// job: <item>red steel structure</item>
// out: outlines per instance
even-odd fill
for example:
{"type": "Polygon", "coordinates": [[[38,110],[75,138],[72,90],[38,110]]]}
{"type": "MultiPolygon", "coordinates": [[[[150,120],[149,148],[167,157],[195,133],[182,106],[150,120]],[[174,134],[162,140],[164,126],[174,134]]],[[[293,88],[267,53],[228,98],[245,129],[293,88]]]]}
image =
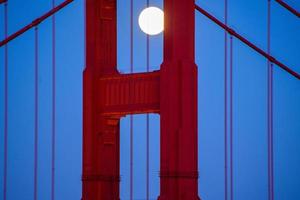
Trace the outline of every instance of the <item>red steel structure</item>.
{"type": "Polygon", "coordinates": [[[164,0],[165,23],[164,40],[164,59],[160,71],[132,74],[120,74],[117,70],[117,37],[116,0],[87,0],[86,7],[86,66],[83,77],[84,81],[83,90],[84,94],[83,155],[83,192],[82,196],[83,200],[119,200],[120,136],[119,126],[121,117],[129,114],[152,113],[159,113],[161,117],[161,151],[160,174],[160,200],[198,200],[198,180],[197,129],[197,68],[194,61],[194,13],[195,5],[193,0],[164,0]]]}
{"type": "MultiPolygon", "coordinates": [[[[128,114],[157,113],[161,115],[161,130],[160,193],[159,200],[199,200],[198,192],[197,117],[197,69],[194,59],[194,37],[195,31],[194,8],[202,14],[218,25],[230,34],[230,71],[232,67],[232,38],[235,37],[268,60],[269,73],[268,78],[268,123],[269,128],[268,133],[268,176],[269,199],[274,199],[273,172],[273,151],[272,114],[273,110],[272,99],[272,69],[274,64],[300,80],[300,75],[295,71],[272,56],[269,47],[267,52],[251,42],[227,25],[227,20],[223,23],[191,0],[164,0],[165,21],[164,42],[164,59],[160,71],[131,74],[120,74],[117,70],[117,35],[116,0],[86,0],[86,67],[84,73],[84,100],[83,151],[83,189],[82,200],[119,200],[120,164],[120,132],[119,128],[120,118],[128,114]]],[[[0,0],[0,4],[4,3],[5,9],[5,38],[0,43],[0,47],[5,47],[5,111],[4,156],[3,199],[6,200],[7,164],[7,123],[8,59],[7,44],[30,29],[35,28],[35,150],[34,199],[37,199],[37,194],[38,116],[38,51],[38,25],[53,15],[53,71],[55,75],[55,26],[54,14],[74,1],[66,0],[55,7],[55,0],[53,0],[53,8],[49,11],[18,31],[8,36],[7,0],[0,0]]],[[[55,147],[53,142],[52,162],[51,199],[55,199],[54,186],[55,147]]],[[[283,1],[275,0],[289,11],[299,17],[299,12],[294,9],[283,1]]],[[[268,45],[270,45],[270,0],[268,6],[268,45]]],[[[232,166],[231,168],[230,187],[231,199],[233,199],[232,166]]],[[[53,76],[53,102],[55,106],[55,77],[53,76]]],[[[232,71],[231,70],[230,94],[232,100],[232,71]]],[[[55,122],[55,107],[53,105],[53,122],[55,122]]],[[[227,180],[224,187],[227,193],[227,180]]],[[[231,115],[230,122],[233,121],[231,115]]]]}

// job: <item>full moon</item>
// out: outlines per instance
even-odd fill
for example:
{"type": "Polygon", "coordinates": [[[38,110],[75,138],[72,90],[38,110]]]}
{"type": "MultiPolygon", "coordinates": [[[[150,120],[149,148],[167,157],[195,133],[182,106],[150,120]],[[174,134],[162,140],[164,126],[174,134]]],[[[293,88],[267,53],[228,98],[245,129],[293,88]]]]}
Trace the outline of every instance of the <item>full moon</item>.
{"type": "Polygon", "coordinates": [[[142,31],[147,34],[150,35],[155,35],[159,34],[163,31],[164,27],[164,14],[162,10],[156,7],[147,7],[149,8],[145,8],[141,13],[139,17],[139,25],[142,31]]]}

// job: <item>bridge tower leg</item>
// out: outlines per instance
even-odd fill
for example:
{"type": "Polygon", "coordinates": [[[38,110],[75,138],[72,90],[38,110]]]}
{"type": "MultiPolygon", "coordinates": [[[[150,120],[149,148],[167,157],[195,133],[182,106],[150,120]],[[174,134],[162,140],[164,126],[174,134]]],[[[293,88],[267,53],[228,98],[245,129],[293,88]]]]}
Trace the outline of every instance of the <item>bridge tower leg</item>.
{"type": "Polygon", "coordinates": [[[195,54],[194,51],[195,20],[194,11],[195,5],[194,0],[164,0],[165,25],[164,36],[164,60],[161,66],[160,101],[161,129],[161,145],[160,182],[161,186],[159,200],[199,200],[198,193],[198,179],[197,122],[197,69],[194,58],[195,54]]]}
{"type": "Polygon", "coordinates": [[[117,55],[116,46],[116,0],[86,0],[86,66],[83,77],[83,161],[82,190],[82,200],[119,200],[119,116],[115,115],[103,115],[102,111],[101,96],[102,95],[99,91],[99,78],[108,75],[118,74],[116,68],[117,55]]]}

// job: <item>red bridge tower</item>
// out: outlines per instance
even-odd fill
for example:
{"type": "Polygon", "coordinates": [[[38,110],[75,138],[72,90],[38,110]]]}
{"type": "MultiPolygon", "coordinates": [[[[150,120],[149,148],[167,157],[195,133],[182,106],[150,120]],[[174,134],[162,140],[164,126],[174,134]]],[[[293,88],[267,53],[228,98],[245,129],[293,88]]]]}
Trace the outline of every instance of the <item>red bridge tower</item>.
{"type": "Polygon", "coordinates": [[[119,200],[120,162],[120,132],[119,128],[120,118],[129,114],[152,113],[159,113],[161,118],[161,150],[160,173],[160,193],[159,200],[199,200],[198,193],[197,116],[197,68],[194,61],[194,7],[194,0],[164,0],[165,25],[164,36],[164,60],[160,71],[132,74],[120,74],[117,70],[117,35],[116,0],[86,0],[86,66],[83,76],[83,93],[84,97],[83,118],[83,173],[82,177],[83,185],[83,200],[119,200]]]}

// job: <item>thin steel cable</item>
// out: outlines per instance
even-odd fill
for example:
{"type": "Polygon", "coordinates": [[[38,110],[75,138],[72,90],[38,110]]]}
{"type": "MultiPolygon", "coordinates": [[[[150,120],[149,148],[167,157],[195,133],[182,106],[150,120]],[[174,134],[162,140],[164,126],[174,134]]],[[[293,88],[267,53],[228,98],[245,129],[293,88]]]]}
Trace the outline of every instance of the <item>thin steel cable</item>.
{"type": "MultiPolygon", "coordinates": [[[[8,48],[7,43],[4,47],[4,157],[3,176],[3,200],[7,200],[7,170],[8,150],[8,48]]],[[[9,3],[5,2],[4,7],[4,35],[6,39],[8,35],[8,4],[9,3]]]]}
{"type": "MultiPolygon", "coordinates": [[[[133,200],[133,153],[134,149],[133,144],[133,115],[130,115],[130,200],[133,200]]],[[[131,0],[130,3],[130,71],[132,74],[134,69],[133,66],[133,0],[131,0]]],[[[132,93],[131,96],[132,98],[132,93]]]]}
{"type": "MultiPolygon", "coordinates": [[[[56,24],[55,15],[53,15],[52,18],[52,133],[51,152],[52,156],[51,161],[51,200],[55,200],[55,169],[56,149],[56,24]]],[[[52,0],[52,6],[54,9],[55,5],[55,0],[52,0]]]]}
{"type": "Polygon", "coordinates": [[[233,38],[231,34],[230,39],[230,190],[231,198],[229,199],[233,200],[234,198],[234,191],[233,168],[234,170],[233,163],[233,38]]]}
{"type": "Polygon", "coordinates": [[[288,4],[282,0],[275,0],[275,2],[279,3],[281,6],[293,14],[297,17],[300,18],[300,12],[296,10],[296,9],[292,7],[288,4]]]}
{"type": "Polygon", "coordinates": [[[272,186],[271,188],[272,200],[274,200],[275,196],[274,198],[274,144],[273,137],[274,139],[273,128],[273,63],[271,63],[271,78],[270,82],[271,92],[271,113],[270,111],[271,121],[270,125],[271,131],[271,158],[271,180],[272,186]]]}
{"type": "Polygon", "coordinates": [[[246,45],[261,55],[266,58],[271,62],[275,64],[282,69],[299,80],[300,80],[300,74],[295,71],[291,68],[277,60],[277,59],[263,50],[257,46],[255,45],[247,39],[228,26],[227,26],[222,22],[215,17],[199,6],[197,5],[195,5],[195,9],[208,18],[216,24],[227,31],[230,34],[238,39],[246,45]]]}
{"type": "Polygon", "coordinates": [[[38,178],[38,133],[39,135],[38,128],[38,120],[39,114],[38,116],[39,108],[39,97],[38,99],[39,91],[38,93],[39,87],[38,79],[39,69],[39,37],[38,27],[36,26],[34,30],[35,34],[35,78],[34,82],[35,81],[34,85],[35,85],[34,97],[35,101],[34,116],[34,200],[37,200],[37,196],[38,178]]]}
{"type": "MultiPolygon", "coordinates": [[[[228,42],[227,38],[228,34],[226,30],[224,33],[224,79],[224,199],[227,200],[228,198],[228,170],[227,172],[228,164],[228,150],[227,152],[228,147],[228,143],[227,138],[228,138],[227,125],[228,121],[227,117],[228,115],[227,106],[227,92],[228,94],[227,87],[228,87],[227,82],[227,74],[228,68],[227,64],[228,60],[227,61],[228,51],[228,42]]],[[[227,26],[228,18],[228,1],[226,0],[224,0],[224,11],[225,23],[227,26]]]]}
{"type": "Polygon", "coordinates": [[[29,24],[20,29],[16,32],[6,37],[5,38],[4,40],[0,41],[0,47],[1,47],[18,37],[23,34],[27,31],[41,23],[48,18],[58,12],[62,9],[68,5],[75,0],[67,0],[52,9],[43,15],[37,18],[29,24]]]}
{"type": "Polygon", "coordinates": [[[146,200],[149,200],[149,194],[150,196],[149,189],[149,163],[150,165],[149,158],[149,144],[150,146],[149,137],[149,130],[150,128],[149,123],[150,125],[149,120],[149,114],[147,114],[146,117],[147,122],[146,127],[146,135],[147,133],[146,138],[147,136],[146,141],[147,151],[146,160],[147,164],[146,162],[146,200]]]}
{"type": "MultiPolygon", "coordinates": [[[[150,143],[149,138],[150,125],[149,118],[149,114],[147,114],[146,117],[146,200],[149,200],[149,194],[150,196],[149,189],[149,163],[150,165],[149,158],[149,147],[150,143]]],[[[150,68],[150,47],[149,49],[150,43],[150,39],[148,33],[146,36],[147,42],[146,46],[147,50],[147,72],[149,72],[150,68]]],[[[147,7],[149,7],[150,2],[147,0],[147,7]]]]}
{"type": "MultiPolygon", "coordinates": [[[[268,69],[267,76],[267,147],[268,165],[268,200],[272,199],[271,198],[270,187],[271,189],[270,182],[271,184],[270,179],[270,103],[269,105],[270,101],[270,63],[268,59],[267,62],[267,71],[268,69]]],[[[268,1],[268,8],[267,13],[268,11],[267,18],[267,50],[268,54],[270,52],[269,47],[270,46],[269,41],[270,37],[269,39],[269,20],[270,14],[269,16],[270,11],[269,8],[270,0],[266,0],[268,1]]]]}
{"type": "MultiPolygon", "coordinates": [[[[274,200],[273,179],[273,64],[269,61],[267,61],[268,72],[267,76],[268,86],[268,92],[267,90],[268,95],[267,99],[268,101],[267,105],[268,105],[267,111],[268,115],[267,117],[268,125],[268,196],[269,200],[274,200]]],[[[268,0],[267,15],[267,51],[269,55],[271,52],[271,2],[272,1],[268,0]]]]}

